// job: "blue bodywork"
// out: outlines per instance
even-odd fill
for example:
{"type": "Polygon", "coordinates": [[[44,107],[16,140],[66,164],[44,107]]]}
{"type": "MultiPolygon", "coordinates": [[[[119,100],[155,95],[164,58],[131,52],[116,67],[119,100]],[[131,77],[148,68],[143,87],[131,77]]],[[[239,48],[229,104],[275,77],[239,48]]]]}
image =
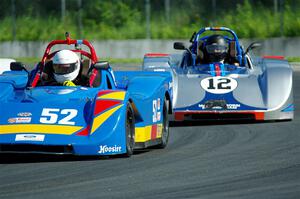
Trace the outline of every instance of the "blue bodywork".
{"type": "MultiPolygon", "coordinates": [[[[163,117],[158,120],[153,121],[153,100],[158,99],[162,101],[171,99],[171,90],[169,86],[171,79],[170,75],[166,73],[138,72],[114,72],[110,67],[106,70],[100,70],[101,84],[97,87],[86,87],[78,86],[74,87],[58,86],[44,86],[28,87],[29,83],[32,79],[30,75],[24,71],[8,71],[0,75],[0,151],[3,152],[15,152],[68,154],[83,155],[104,155],[121,154],[126,153],[126,134],[125,130],[126,116],[126,107],[127,103],[131,104],[135,113],[135,128],[141,128],[162,123],[163,117]]],[[[160,103],[160,109],[162,110],[163,103],[160,103]]],[[[32,74],[36,73],[37,70],[33,70],[32,74]]]]}

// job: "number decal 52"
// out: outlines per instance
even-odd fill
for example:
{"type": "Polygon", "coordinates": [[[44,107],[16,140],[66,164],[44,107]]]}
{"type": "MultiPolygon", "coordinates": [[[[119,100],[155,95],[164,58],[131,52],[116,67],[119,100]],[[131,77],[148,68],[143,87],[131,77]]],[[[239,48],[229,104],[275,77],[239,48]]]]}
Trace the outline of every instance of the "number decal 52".
{"type": "Polygon", "coordinates": [[[232,78],[228,77],[224,77],[219,76],[215,77],[210,77],[206,78],[201,81],[201,87],[208,92],[216,94],[221,94],[228,93],[236,89],[237,85],[238,85],[236,80],[232,78]]]}
{"type": "Polygon", "coordinates": [[[55,124],[55,123],[67,125],[75,125],[75,123],[72,119],[77,116],[78,111],[75,109],[60,109],[48,108],[44,108],[42,111],[40,119],[40,123],[51,124],[55,124]],[[62,118],[59,120],[57,119],[62,118]]]}

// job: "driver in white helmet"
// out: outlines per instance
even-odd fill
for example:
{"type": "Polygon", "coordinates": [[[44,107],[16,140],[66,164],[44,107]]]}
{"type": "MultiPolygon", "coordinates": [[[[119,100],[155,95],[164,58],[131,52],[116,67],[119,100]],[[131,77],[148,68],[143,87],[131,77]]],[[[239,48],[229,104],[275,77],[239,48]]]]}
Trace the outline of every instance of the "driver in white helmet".
{"type": "Polygon", "coordinates": [[[53,58],[53,77],[56,81],[56,82],[65,86],[76,86],[80,70],[80,62],[79,58],[76,53],[70,50],[62,50],[58,52],[57,52],[53,58]]]}

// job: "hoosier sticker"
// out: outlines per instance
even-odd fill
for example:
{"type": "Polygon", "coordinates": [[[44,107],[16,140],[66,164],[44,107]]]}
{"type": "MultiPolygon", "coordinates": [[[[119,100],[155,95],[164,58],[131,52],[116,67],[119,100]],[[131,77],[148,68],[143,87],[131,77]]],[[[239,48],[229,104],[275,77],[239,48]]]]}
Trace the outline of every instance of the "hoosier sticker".
{"type": "Polygon", "coordinates": [[[101,154],[110,153],[114,153],[121,152],[121,146],[113,145],[115,146],[108,146],[106,145],[102,146],[103,145],[99,146],[99,150],[98,153],[101,154]]]}

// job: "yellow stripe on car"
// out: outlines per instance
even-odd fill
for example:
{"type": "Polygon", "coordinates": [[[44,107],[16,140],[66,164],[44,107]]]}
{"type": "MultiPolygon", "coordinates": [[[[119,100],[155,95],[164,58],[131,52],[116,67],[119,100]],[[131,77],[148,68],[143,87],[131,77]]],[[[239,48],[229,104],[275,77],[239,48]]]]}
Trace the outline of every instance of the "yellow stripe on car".
{"type": "MultiPolygon", "coordinates": [[[[136,127],[135,130],[135,142],[146,142],[150,140],[151,140],[152,129],[152,125],[147,125],[149,126],[141,127],[136,127]]],[[[156,137],[153,139],[161,138],[162,134],[162,124],[157,124],[157,130],[156,137]]]]}
{"type": "Polygon", "coordinates": [[[51,134],[70,135],[78,131],[84,127],[78,126],[72,126],[58,125],[54,125],[34,124],[12,124],[10,125],[0,125],[0,134],[6,134],[25,133],[32,133],[51,134]]]}
{"type": "Polygon", "coordinates": [[[96,129],[100,127],[102,124],[103,123],[115,112],[124,105],[122,104],[120,105],[119,105],[101,114],[95,118],[92,126],[91,133],[92,135],[96,130],[96,129]]]}
{"type": "Polygon", "coordinates": [[[126,92],[122,91],[117,91],[119,92],[113,92],[99,96],[98,99],[105,99],[120,100],[124,100],[126,92]]]}
{"type": "Polygon", "coordinates": [[[151,135],[152,125],[148,126],[142,127],[136,127],[135,130],[135,142],[145,142],[151,140],[151,135]]]}

